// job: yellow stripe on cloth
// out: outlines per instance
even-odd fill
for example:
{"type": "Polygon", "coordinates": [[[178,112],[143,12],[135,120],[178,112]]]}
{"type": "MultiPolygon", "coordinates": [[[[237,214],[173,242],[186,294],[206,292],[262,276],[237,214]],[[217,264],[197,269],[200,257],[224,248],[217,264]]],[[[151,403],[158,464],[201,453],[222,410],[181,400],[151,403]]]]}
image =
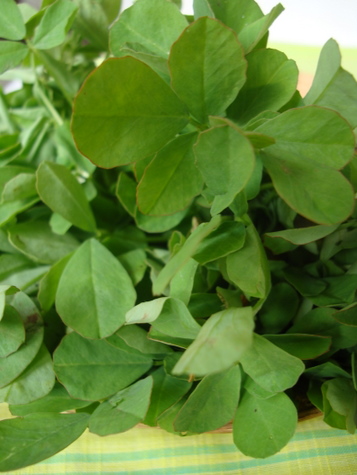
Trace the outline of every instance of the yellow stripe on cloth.
{"type": "MultiPolygon", "coordinates": [[[[209,433],[198,436],[180,437],[165,432],[159,429],[140,426],[124,433],[101,438],[87,431],[75,442],[60,453],[37,465],[6,473],[14,475],[71,474],[99,474],[166,475],[216,474],[276,475],[357,475],[357,436],[349,434],[345,431],[336,430],[329,427],[319,417],[298,423],[296,435],[281,452],[267,459],[253,459],[238,452],[232,441],[232,433],[209,433]]],[[[10,417],[5,405],[0,405],[0,419],[10,417]]]]}

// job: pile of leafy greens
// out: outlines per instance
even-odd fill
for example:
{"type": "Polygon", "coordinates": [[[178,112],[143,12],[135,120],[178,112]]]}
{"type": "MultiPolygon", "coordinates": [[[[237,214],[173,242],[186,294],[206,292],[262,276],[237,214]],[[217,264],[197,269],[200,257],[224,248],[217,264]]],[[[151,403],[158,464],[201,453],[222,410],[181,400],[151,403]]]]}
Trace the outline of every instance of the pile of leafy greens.
{"type": "Polygon", "coordinates": [[[267,47],[268,28],[284,8],[279,4],[265,16],[254,0],[194,0],[194,17],[182,15],[177,0],[138,0],[118,16],[121,0],[44,0],[40,10],[11,0],[2,0],[0,23],[0,68],[2,80],[21,79],[21,89],[0,94],[0,402],[6,402],[15,418],[0,421],[0,471],[8,471],[38,462],[65,448],[86,429],[101,436],[126,431],[140,422],[184,436],[215,430],[233,421],[233,439],[240,452],[253,457],[269,457],[286,445],[295,432],[299,411],[310,404],[321,410],[328,425],[354,433],[357,420],[357,216],[354,206],[357,178],[355,139],[357,123],[357,83],[342,67],[338,45],[331,39],[323,47],[312,87],[303,99],[297,90],[298,71],[295,62],[281,52],[267,47]]]}

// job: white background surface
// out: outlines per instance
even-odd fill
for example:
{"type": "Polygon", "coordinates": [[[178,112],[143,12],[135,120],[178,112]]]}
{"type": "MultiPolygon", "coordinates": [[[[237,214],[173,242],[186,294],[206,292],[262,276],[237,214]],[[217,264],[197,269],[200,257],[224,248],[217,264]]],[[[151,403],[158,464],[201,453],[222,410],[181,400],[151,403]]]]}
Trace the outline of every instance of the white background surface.
{"type": "MultiPolygon", "coordinates": [[[[357,0],[281,0],[285,10],[278,18],[270,28],[270,42],[276,42],[306,45],[322,46],[329,38],[333,37],[342,47],[357,47],[357,0]]],[[[269,12],[273,7],[279,3],[279,0],[257,0],[257,2],[265,14],[269,12]]],[[[188,14],[192,14],[192,0],[183,0],[183,13],[188,14]]],[[[132,0],[123,0],[123,6],[124,8],[132,4],[132,0]]]]}

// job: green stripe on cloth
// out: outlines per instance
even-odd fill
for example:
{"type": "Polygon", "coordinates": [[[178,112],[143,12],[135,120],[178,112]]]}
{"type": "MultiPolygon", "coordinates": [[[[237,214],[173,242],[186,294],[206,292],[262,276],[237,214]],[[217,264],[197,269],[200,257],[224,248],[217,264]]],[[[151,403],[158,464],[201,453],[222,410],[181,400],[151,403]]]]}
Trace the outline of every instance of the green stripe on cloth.
{"type": "MultiPolygon", "coordinates": [[[[357,437],[346,432],[330,428],[320,417],[299,423],[296,434],[287,446],[279,453],[267,459],[254,459],[244,456],[236,450],[230,433],[216,434],[204,434],[199,436],[179,437],[155,428],[137,427],[125,433],[102,438],[87,432],[68,448],[47,460],[36,465],[7,473],[12,475],[79,474],[109,474],[155,475],[226,474],[263,475],[355,475],[357,471],[357,437]]],[[[8,417],[6,406],[0,404],[0,419],[8,417]]]]}

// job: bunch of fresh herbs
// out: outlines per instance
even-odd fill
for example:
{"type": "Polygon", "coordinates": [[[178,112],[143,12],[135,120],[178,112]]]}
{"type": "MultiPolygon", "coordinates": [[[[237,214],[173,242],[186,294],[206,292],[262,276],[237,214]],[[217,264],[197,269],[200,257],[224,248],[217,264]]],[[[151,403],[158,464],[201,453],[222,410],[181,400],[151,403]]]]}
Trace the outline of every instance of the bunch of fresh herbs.
{"type": "Polygon", "coordinates": [[[182,15],[177,0],[140,0],[119,15],[120,0],[44,0],[39,11],[13,0],[2,0],[0,23],[0,79],[22,79],[22,89],[0,94],[0,319],[0,401],[8,403],[14,418],[0,421],[0,470],[7,471],[36,463],[63,449],[86,430],[101,435],[123,432],[141,422],[184,436],[218,429],[233,420],[233,441],[244,454],[265,458],[279,451],[294,434],[299,412],[309,401],[323,413],[329,425],[354,433],[357,419],[357,231],[354,204],[357,181],[357,158],[354,151],[357,122],[357,83],[342,67],[338,45],[331,39],[323,47],[312,87],[303,99],[297,90],[298,71],[295,62],[279,51],[267,47],[268,28],[284,8],[279,4],[266,16],[253,0],[194,0],[194,17],[182,15]]]}

